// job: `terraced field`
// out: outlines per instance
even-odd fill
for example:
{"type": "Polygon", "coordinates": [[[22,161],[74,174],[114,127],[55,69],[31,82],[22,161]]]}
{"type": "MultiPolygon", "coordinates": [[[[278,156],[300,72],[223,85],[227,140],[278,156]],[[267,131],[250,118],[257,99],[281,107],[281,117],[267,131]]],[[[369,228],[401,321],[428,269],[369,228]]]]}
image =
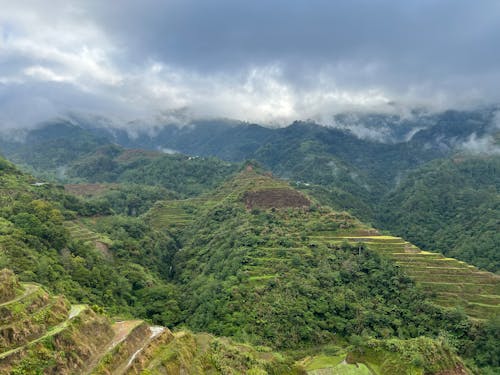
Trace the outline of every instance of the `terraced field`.
{"type": "Polygon", "coordinates": [[[412,244],[399,237],[376,235],[369,236],[356,234],[354,230],[351,235],[341,235],[337,232],[324,231],[314,233],[309,237],[314,241],[335,245],[339,245],[345,241],[352,243],[363,244],[379,253],[392,259],[405,270],[407,274],[417,281],[437,304],[446,307],[461,306],[469,316],[479,319],[485,319],[500,313],[500,276],[480,270],[473,266],[453,258],[448,258],[436,252],[423,251],[412,244]]]}
{"type": "Polygon", "coordinates": [[[18,283],[13,274],[7,270],[0,270],[0,289],[4,290],[15,285],[14,298],[0,303],[0,374],[33,374],[37,373],[78,374],[116,374],[137,373],[131,368],[142,369],[142,351],[149,350],[149,346],[155,346],[173,339],[172,333],[164,327],[152,327],[141,321],[122,321],[111,324],[108,318],[98,315],[86,305],[70,305],[63,296],[51,296],[39,285],[27,283],[18,283]]]}
{"type": "Polygon", "coordinates": [[[243,200],[245,192],[260,191],[267,189],[271,191],[280,190],[286,190],[294,192],[285,182],[271,178],[268,176],[257,174],[250,171],[247,173],[243,173],[238,175],[221,186],[212,193],[206,194],[196,198],[181,200],[167,200],[157,202],[146,215],[145,218],[156,228],[168,229],[172,231],[177,231],[182,230],[191,224],[196,218],[196,213],[199,208],[209,209],[227,200],[243,200]]]}
{"type": "Polygon", "coordinates": [[[306,202],[315,205],[312,199],[301,195],[284,181],[275,179],[268,175],[260,174],[249,168],[221,186],[212,193],[196,199],[158,202],[148,215],[151,224],[159,228],[177,229],[181,231],[195,221],[198,212],[206,212],[225,202],[240,202],[249,212],[255,209],[272,211],[275,218],[280,221],[278,232],[280,239],[261,239],[259,246],[251,246],[246,249],[243,271],[248,281],[254,284],[265,284],[268,280],[277,278],[280,273],[284,274],[293,267],[293,257],[314,260],[316,249],[326,247],[333,250],[344,242],[360,245],[360,252],[365,246],[395,261],[411,277],[420,285],[437,304],[446,307],[462,307],[469,316],[479,319],[486,319],[500,312],[500,276],[481,270],[464,262],[451,258],[447,258],[436,252],[423,251],[412,244],[399,237],[381,235],[377,230],[361,222],[346,212],[336,212],[327,207],[308,208],[306,202]]]}
{"type": "Polygon", "coordinates": [[[69,232],[72,239],[76,241],[81,241],[92,245],[107,258],[111,258],[111,255],[108,249],[109,244],[112,242],[109,238],[102,234],[92,231],[79,221],[74,220],[72,221],[65,221],[64,223],[65,227],[69,232]]]}
{"type": "Polygon", "coordinates": [[[193,214],[199,206],[205,203],[205,200],[198,198],[192,198],[194,199],[179,200],[161,201],[156,203],[147,214],[146,218],[154,228],[166,228],[173,231],[184,229],[187,226],[195,219],[193,214]]]}
{"type": "Polygon", "coordinates": [[[346,362],[347,353],[342,353],[344,354],[334,356],[320,355],[305,358],[300,362],[305,368],[308,375],[372,375],[373,373],[367,366],[361,363],[357,364],[350,364],[346,362]]]}
{"type": "Polygon", "coordinates": [[[122,375],[129,374],[182,374],[248,373],[252,368],[261,374],[265,364],[280,363],[283,358],[268,351],[256,351],[248,345],[236,344],[228,339],[219,339],[209,334],[180,331],[174,334],[166,327],[152,326],[141,320],[123,320],[112,323],[110,319],[96,313],[86,305],[71,305],[63,296],[52,296],[38,284],[20,283],[11,271],[4,269],[0,271],[0,292],[11,299],[1,298],[0,311],[0,374],[122,375]],[[219,366],[229,369],[238,369],[238,372],[221,372],[219,366]]]}

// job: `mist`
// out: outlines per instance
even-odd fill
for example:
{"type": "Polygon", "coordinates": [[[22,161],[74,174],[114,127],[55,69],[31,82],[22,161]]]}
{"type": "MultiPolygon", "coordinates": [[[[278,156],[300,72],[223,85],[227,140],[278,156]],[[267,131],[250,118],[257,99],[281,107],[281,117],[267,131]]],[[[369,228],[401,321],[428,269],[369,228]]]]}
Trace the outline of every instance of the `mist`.
{"type": "MultiPolygon", "coordinates": [[[[369,1],[365,0],[330,2],[317,0],[238,3],[220,0],[208,3],[189,0],[179,1],[124,1],[118,6],[94,0],[69,2],[52,0],[49,5],[35,1],[1,1],[0,30],[0,128],[27,128],[55,117],[67,117],[74,114],[107,118],[120,127],[146,128],[168,123],[186,124],[198,119],[225,118],[274,126],[284,126],[296,120],[310,120],[330,126],[336,114],[346,112],[373,112],[402,115],[418,107],[435,113],[450,108],[464,109],[500,102],[500,52],[495,47],[500,37],[500,4],[495,1],[470,2],[452,1],[403,3],[393,0],[369,1]]],[[[357,126],[352,129],[359,136],[377,139],[381,134],[357,126]]]]}

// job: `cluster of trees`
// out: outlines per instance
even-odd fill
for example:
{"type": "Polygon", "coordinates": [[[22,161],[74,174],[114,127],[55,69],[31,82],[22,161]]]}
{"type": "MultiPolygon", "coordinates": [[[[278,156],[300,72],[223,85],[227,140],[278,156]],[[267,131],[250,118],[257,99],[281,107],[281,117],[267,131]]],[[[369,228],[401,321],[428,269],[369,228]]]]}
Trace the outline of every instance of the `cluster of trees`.
{"type": "Polygon", "coordinates": [[[110,252],[114,255],[109,259],[100,252],[91,241],[74,241],[65,226],[63,221],[91,212],[92,204],[64,194],[63,190],[53,185],[33,186],[34,179],[21,173],[6,161],[0,159],[0,267],[12,268],[25,281],[35,281],[47,286],[53,292],[67,295],[71,300],[103,306],[110,312],[146,317],[151,317],[144,308],[147,303],[145,292],[148,288],[168,288],[166,277],[168,260],[175,249],[175,242],[165,233],[155,232],[138,218],[110,216],[108,221],[102,224],[100,230],[111,238],[110,252]]]}
{"type": "MultiPolygon", "coordinates": [[[[479,366],[498,369],[498,322],[494,320],[484,325],[473,322],[461,311],[442,309],[429,302],[411,280],[392,263],[374,253],[344,244],[334,248],[310,241],[307,235],[311,228],[325,227],[329,209],[247,210],[239,199],[209,200],[193,214],[192,223],[174,233],[155,229],[142,216],[157,199],[188,197],[209,191],[239,167],[218,160],[129,152],[113,145],[79,160],[71,169],[74,176],[90,181],[125,183],[118,188],[88,201],[66,195],[61,188],[53,185],[33,186],[34,180],[16,170],[10,163],[0,160],[0,266],[12,268],[22,279],[44,283],[54,292],[66,294],[71,300],[104,306],[110,313],[134,315],[165,325],[186,324],[190,327],[278,348],[295,349],[318,343],[375,338],[379,339],[447,336],[458,351],[479,366]],[[64,220],[96,216],[86,224],[94,231],[109,238],[109,258],[90,243],[73,240],[64,224],[64,220]]],[[[376,218],[388,228],[396,228],[400,234],[427,248],[449,249],[449,254],[498,270],[498,255],[489,250],[498,248],[498,158],[468,159],[462,160],[436,161],[413,174],[382,202],[389,209],[376,218]]],[[[311,141],[304,147],[304,155],[292,159],[294,179],[316,179],[327,188],[306,187],[339,205],[345,196],[352,197],[352,208],[372,207],[371,194],[384,189],[379,184],[372,190],[361,185],[374,177],[370,174],[351,175],[342,163],[319,154],[308,157],[308,163],[299,164],[317,143],[311,141]]]]}
{"type": "Polygon", "coordinates": [[[383,228],[389,229],[394,233],[402,236],[425,249],[440,251],[447,255],[461,259],[493,272],[500,271],[500,235],[498,228],[500,221],[500,157],[462,157],[435,161],[413,172],[390,194],[383,200],[378,221],[383,228]]]}
{"type": "Polygon", "coordinates": [[[458,339],[464,348],[474,339],[471,329],[474,324],[461,312],[444,310],[428,302],[412,281],[391,262],[366,249],[360,253],[359,248],[345,244],[334,249],[312,243],[303,234],[307,232],[305,226],[317,221],[320,225],[325,218],[322,212],[293,210],[285,214],[254,210],[251,214],[237,204],[216,208],[217,216],[212,210],[203,215],[198,213],[199,219],[185,234],[185,244],[176,257],[174,280],[182,285],[183,295],[188,296],[182,303],[188,325],[198,329],[208,329],[213,332],[280,348],[294,348],[313,343],[325,342],[358,335],[382,338],[395,337],[406,338],[424,335],[436,336],[443,330],[458,339]]]}
{"type": "MultiPolygon", "coordinates": [[[[455,156],[456,145],[466,141],[472,133],[480,137],[490,132],[493,125],[495,111],[490,108],[476,111],[449,111],[434,115],[420,115],[412,119],[372,114],[354,117],[359,123],[371,129],[381,128],[402,131],[395,139],[404,139],[404,133],[424,124],[427,128],[419,131],[409,140],[398,143],[383,143],[358,138],[349,132],[305,122],[297,122],[283,129],[271,129],[253,125],[219,121],[196,124],[187,128],[167,127],[158,130],[155,138],[143,133],[134,139],[119,131],[112,133],[105,129],[82,128],[69,123],[54,123],[28,133],[25,144],[0,141],[0,146],[12,159],[24,164],[39,175],[61,178],[66,181],[115,182],[135,185],[133,189],[139,189],[139,185],[160,186],[185,198],[208,191],[233,173],[239,167],[210,157],[217,156],[236,163],[253,158],[277,175],[298,183],[297,187],[307,190],[323,202],[337,209],[350,211],[366,222],[406,237],[424,248],[437,250],[495,272],[499,269],[499,260],[495,253],[499,240],[494,228],[498,223],[498,182],[494,180],[498,173],[499,155],[486,157],[455,156]],[[142,147],[157,150],[160,145],[207,158],[165,155],[155,151],[126,150],[114,144],[112,140],[133,147],[142,147]]],[[[115,212],[137,215],[148,209],[159,191],[141,191],[140,197],[132,197],[133,193],[129,188],[126,199],[118,194],[109,199],[115,212]]],[[[335,121],[348,124],[350,116],[341,114],[335,121]]]]}
{"type": "Polygon", "coordinates": [[[90,182],[115,182],[139,185],[160,186],[176,193],[183,197],[197,195],[212,189],[233,173],[239,169],[239,165],[229,163],[213,158],[206,158],[190,157],[183,155],[170,155],[154,152],[128,150],[112,145],[98,149],[100,150],[76,161],[68,167],[68,176],[90,182]]]}

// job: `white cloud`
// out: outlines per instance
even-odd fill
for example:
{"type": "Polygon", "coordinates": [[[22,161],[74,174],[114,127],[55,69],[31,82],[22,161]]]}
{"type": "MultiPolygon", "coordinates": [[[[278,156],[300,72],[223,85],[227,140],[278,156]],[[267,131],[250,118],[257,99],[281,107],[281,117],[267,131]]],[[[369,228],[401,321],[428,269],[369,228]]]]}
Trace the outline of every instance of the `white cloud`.
{"type": "Polygon", "coordinates": [[[460,145],[460,148],[467,152],[474,154],[490,154],[500,155],[500,146],[496,144],[492,136],[489,135],[481,137],[477,137],[477,133],[472,133],[466,141],[460,145]]]}
{"type": "MultiPolygon", "coordinates": [[[[161,121],[184,123],[193,117],[223,117],[279,125],[299,119],[312,119],[325,124],[331,124],[333,114],[348,110],[399,112],[410,106],[421,106],[439,110],[455,105],[472,105],[496,97],[496,85],[480,83],[500,81],[498,70],[472,70],[467,77],[459,70],[441,79],[439,75],[447,61],[436,62],[436,72],[431,68],[435,62],[425,60],[425,66],[415,57],[419,50],[424,60],[439,50],[425,49],[422,45],[406,46],[390,27],[400,27],[403,31],[405,25],[387,26],[384,12],[373,15],[374,24],[365,25],[369,29],[348,29],[352,23],[338,19],[335,23],[313,8],[307,10],[301,27],[305,36],[297,32],[297,25],[285,19],[263,18],[262,30],[246,18],[234,19],[208,7],[207,19],[199,18],[198,7],[190,1],[164,3],[153,1],[142,4],[124,1],[120,7],[95,1],[72,1],[0,0],[0,127],[29,126],[50,116],[82,111],[110,117],[130,126],[142,126],[161,121]],[[368,35],[366,30],[376,30],[380,25],[381,35],[368,35]],[[394,44],[394,51],[381,42],[387,39],[394,44]],[[178,11],[178,23],[173,17],[169,7],[178,11]],[[228,38],[219,44],[213,41],[219,37],[228,38]],[[230,29],[223,29],[223,21],[229,23],[230,29]],[[395,58],[399,52],[403,57],[395,58]]],[[[357,126],[351,129],[357,134],[371,138],[378,137],[372,130],[357,126]]],[[[335,14],[350,14],[354,10],[343,3],[335,14]]],[[[472,34],[478,38],[490,29],[484,27],[472,34]]],[[[220,10],[242,13],[231,5],[220,10]]],[[[472,13],[478,19],[484,19],[476,7],[472,13]]],[[[269,14],[281,14],[282,10],[272,8],[269,14]]],[[[495,24],[489,17],[483,21],[490,26],[495,24]]]]}
{"type": "Polygon", "coordinates": [[[44,81],[65,82],[72,82],[74,79],[70,76],[65,76],[59,75],[50,69],[39,65],[31,66],[25,69],[24,69],[23,73],[27,76],[44,81]]]}

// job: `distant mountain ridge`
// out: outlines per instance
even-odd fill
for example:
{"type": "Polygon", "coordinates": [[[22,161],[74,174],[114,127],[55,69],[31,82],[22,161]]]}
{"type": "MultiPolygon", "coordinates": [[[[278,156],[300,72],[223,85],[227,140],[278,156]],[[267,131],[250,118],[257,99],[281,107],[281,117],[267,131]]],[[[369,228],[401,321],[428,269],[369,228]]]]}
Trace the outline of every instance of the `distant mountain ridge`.
{"type": "Polygon", "coordinates": [[[409,117],[379,114],[342,114],[334,119],[339,128],[322,126],[311,122],[296,122],[284,128],[274,128],[228,120],[197,121],[184,126],[168,125],[151,128],[135,128],[129,131],[114,126],[107,120],[72,117],[72,122],[64,120],[46,124],[27,133],[24,142],[0,138],[0,150],[13,161],[37,176],[72,182],[113,183],[117,182],[150,183],[171,189],[176,179],[169,181],[160,171],[174,160],[198,156],[198,161],[186,162],[185,166],[203,165],[214,175],[226,176],[231,168],[223,163],[204,162],[202,158],[217,157],[232,163],[253,159],[278,176],[289,180],[333,207],[350,211],[367,222],[415,240],[422,247],[432,249],[438,247],[444,252],[497,272],[500,260],[493,249],[499,241],[493,231],[480,229],[494,227],[497,213],[487,207],[496,207],[499,198],[498,185],[490,179],[496,174],[483,175],[473,187],[479,192],[474,199],[477,205],[478,224],[471,225],[460,212],[471,209],[460,195],[463,190],[460,182],[465,170],[445,167],[453,164],[438,160],[472,160],[464,164],[486,171],[500,159],[500,135],[498,107],[466,111],[448,111],[436,114],[416,113],[409,117]],[[409,194],[432,195],[438,201],[453,201],[457,206],[455,212],[451,206],[444,217],[439,204],[423,205],[414,200],[410,211],[395,202],[413,201],[409,194]],[[463,231],[474,244],[474,250],[466,249],[462,240],[451,240],[450,230],[440,230],[441,225],[463,231]],[[123,153],[123,147],[150,150],[157,156],[140,157],[140,150],[128,161],[122,156],[112,156],[113,152],[123,153]],[[447,179],[434,179],[436,186],[431,182],[421,183],[413,177],[413,172],[425,179],[434,174],[439,175],[444,167],[457,176],[447,179]],[[364,128],[372,133],[371,139],[358,138],[364,128]],[[408,188],[411,178],[416,187],[408,188]],[[454,183],[445,187],[448,180],[454,183]]]}
{"type": "MultiPolygon", "coordinates": [[[[16,170],[9,162],[0,165],[2,207],[0,264],[14,269],[24,283],[19,285],[9,271],[0,271],[0,309],[9,304],[0,330],[0,369],[20,374],[46,369],[50,373],[155,373],[235,373],[314,374],[317,369],[328,371],[350,371],[355,374],[468,374],[470,366],[494,366],[495,348],[486,347],[495,333],[495,320],[485,321],[498,311],[499,277],[435,253],[423,252],[400,238],[383,235],[345,212],[335,211],[249,163],[215,189],[189,199],[163,198],[141,217],[130,217],[103,210],[96,215],[85,206],[102,205],[101,198],[84,200],[69,196],[52,184],[36,186],[35,179],[16,170]],[[232,338],[219,338],[201,333],[162,331],[163,339],[137,318],[150,319],[152,323],[178,327],[183,324],[193,329],[232,338]],[[54,298],[26,281],[41,281],[51,290],[64,291],[75,305],[70,306],[65,298],[54,298]],[[75,352],[69,361],[65,353],[75,352]],[[113,319],[117,314],[129,317],[113,319]],[[30,296],[36,297],[34,307],[30,296]]],[[[137,153],[119,152],[116,156],[132,161],[137,153]]]]}

